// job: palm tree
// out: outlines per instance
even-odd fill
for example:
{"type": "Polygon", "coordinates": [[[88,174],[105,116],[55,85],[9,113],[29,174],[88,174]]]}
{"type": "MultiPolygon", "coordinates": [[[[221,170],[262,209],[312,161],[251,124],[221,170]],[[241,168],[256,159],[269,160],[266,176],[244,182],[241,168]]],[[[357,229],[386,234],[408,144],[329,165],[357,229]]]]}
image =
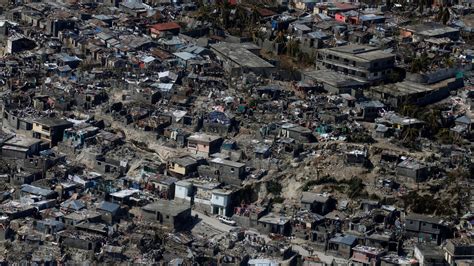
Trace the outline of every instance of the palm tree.
{"type": "Polygon", "coordinates": [[[431,63],[426,53],[422,53],[419,57],[413,59],[412,63],[411,61],[410,72],[414,73],[418,73],[424,71],[426,71],[431,63]]]}
{"type": "Polygon", "coordinates": [[[276,35],[275,39],[274,40],[275,43],[285,43],[286,40],[285,39],[284,33],[281,31],[279,31],[276,35]]]}
{"type": "Polygon", "coordinates": [[[251,36],[253,40],[253,42],[257,43],[259,40],[262,44],[265,39],[265,33],[260,30],[261,29],[253,26],[252,25],[249,29],[251,36]]]}
{"type": "Polygon", "coordinates": [[[210,14],[213,12],[213,7],[212,7],[208,5],[201,5],[197,13],[197,16],[198,20],[205,22],[209,22],[214,25],[215,23],[215,17],[210,14]]]}
{"type": "Polygon", "coordinates": [[[224,2],[219,5],[221,13],[220,11],[220,13],[222,21],[223,27],[225,29],[227,29],[229,26],[230,9],[230,5],[228,1],[222,1],[224,2]]]}
{"type": "Polygon", "coordinates": [[[416,106],[408,104],[404,104],[401,108],[400,113],[405,116],[408,116],[413,117],[418,112],[418,108],[416,106]]]}
{"type": "Polygon", "coordinates": [[[252,6],[251,9],[250,22],[253,24],[257,24],[259,22],[260,16],[259,12],[258,11],[258,7],[256,6],[252,6]]]}
{"type": "Polygon", "coordinates": [[[416,139],[419,135],[419,129],[415,127],[411,126],[410,126],[406,128],[402,131],[403,142],[412,142],[416,140],[416,139]]]}
{"type": "Polygon", "coordinates": [[[437,133],[440,127],[441,114],[440,110],[436,109],[430,109],[430,110],[421,114],[420,117],[426,124],[428,128],[428,133],[432,136],[437,133]]]}
{"type": "Polygon", "coordinates": [[[454,141],[452,136],[450,130],[446,128],[442,128],[436,135],[436,137],[441,143],[448,144],[453,144],[454,141]]]}
{"type": "Polygon", "coordinates": [[[236,8],[236,14],[235,16],[237,21],[241,24],[239,25],[241,29],[245,28],[249,26],[252,26],[251,19],[250,20],[246,9],[240,5],[237,5],[236,8]]]}
{"type": "Polygon", "coordinates": [[[287,54],[293,57],[295,57],[299,52],[299,41],[297,39],[293,38],[291,38],[287,43],[286,47],[287,49],[287,54]]]}
{"type": "Polygon", "coordinates": [[[273,44],[274,48],[278,55],[285,51],[286,45],[286,38],[283,32],[282,31],[278,31],[280,32],[277,32],[275,37],[273,40],[273,44]]]}
{"type": "Polygon", "coordinates": [[[410,72],[415,73],[417,73],[421,71],[423,67],[422,63],[421,62],[418,58],[417,58],[413,60],[410,67],[410,72]]]}
{"type": "Polygon", "coordinates": [[[446,66],[451,68],[452,67],[453,67],[455,63],[453,59],[448,55],[445,60],[445,62],[446,66]]]}
{"type": "Polygon", "coordinates": [[[437,21],[441,21],[443,16],[444,10],[443,11],[443,6],[440,6],[436,19],[437,21]]]}
{"type": "Polygon", "coordinates": [[[450,19],[450,13],[449,8],[445,8],[443,13],[442,16],[442,21],[445,26],[450,19]]]}

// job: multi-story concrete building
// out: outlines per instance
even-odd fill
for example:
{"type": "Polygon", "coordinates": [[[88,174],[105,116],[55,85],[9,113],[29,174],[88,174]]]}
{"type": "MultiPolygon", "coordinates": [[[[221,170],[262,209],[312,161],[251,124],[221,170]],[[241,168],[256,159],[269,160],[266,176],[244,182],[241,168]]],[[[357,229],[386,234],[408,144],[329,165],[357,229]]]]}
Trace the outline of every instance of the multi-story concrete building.
{"type": "Polygon", "coordinates": [[[54,118],[45,118],[39,119],[34,121],[32,131],[33,129],[33,137],[40,139],[50,144],[50,148],[56,146],[58,142],[62,141],[65,129],[72,127],[73,123],[66,120],[54,118]]]}
{"type": "Polygon", "coordinates": [[[451,235],[449,228],[444,224],[442,219],[438,217],[434,217],[413,213],[411,213],[405,217],[405,229],[406,235],[416,238],[418,242],[431,243],[439,245],[447,238],[451,235]]]}
{"type": "Polygon", "coordinates": [[[447,240],[446,246],[444,248],[445,258],[449,265],[472,265],[472,260],[474,260],[474,241],[469,238],[460,238],[456,239],[451,239],[447,240]]]}
{"type": "Polygon", "coordinates": [[[316,62],[317,67],[321,69],[329,69],[349,76],[357,81],[373,83],[386,79],[393,69],[395,65],[395,57],[392,53],[385,52],[374,47],[359,45],[349,45],[344,46],[318,50],[316,62]]]}

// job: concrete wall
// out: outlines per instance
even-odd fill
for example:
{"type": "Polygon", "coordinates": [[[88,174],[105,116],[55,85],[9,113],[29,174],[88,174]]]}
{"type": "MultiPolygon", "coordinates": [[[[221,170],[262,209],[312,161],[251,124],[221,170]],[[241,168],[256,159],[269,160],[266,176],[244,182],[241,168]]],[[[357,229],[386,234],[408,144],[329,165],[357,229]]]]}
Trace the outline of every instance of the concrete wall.
{"type": "Polygon", "coordinates": [[[94,251],[98,249],[99,247],[100,246],[98,242],[91,241],[87,240],[83,240],[74,238],[67,237],[63,239],[62,244],[63,246],[80,249],[85,250],[89,250],[94,251]]]}
{"type": "Polygon", "coordinates": [[[184,176],[185,175],[187,174],[186,169],[186,168],[181,166],[176,163],[170,162],[168,165],[168,171],[170,171],[184,176]]]}
{"type": "Polygon", "coordinates": [[[227,136],[228,134],[231,130],[231,126],[229,125],[225,125],[218,123],[210,123],[205,121],[203,125],[203,132],[204,132],[212,134],[216,134],[222,136],[227,136]]]}
{"type": "Polygon", "coordinates": [[[394,57],[390,59],[373,60],[369,62],[365,62],[355,61],[347,58],[352,58],[349,56],[346,57],[342,56],[334,56],[330,50],[323,51],[319,51],[316,62],[318,66],[329,69],[342,72],[345,74],[353,76],[369,81],[374,81],[384,79],[391,73],[393,67],[395,62],[394,57]],[[347,65],[351,67],[350,69],[342,66],[347,65]],[[354,70],[355,67],[358,70],[354,70]]]}
{"type": "Polygon", "coordinates": [[[253,219],[252,219],[249,217],[236,215],[232,215],[232,220],[236,221],[237,224],[242,227],[246,228],[250,228],[257,229],[257,220],[253,219]]]}
{"type": "Polygon", "coordinates": [[[32,130],[33,124],[33,123],[14,115],[6,110],[5,109],[3,113],[3,117],[2,121],[7,124],[14,129],[23,130],[27,131],[32,130]]]}
{"type": "Polygon", "coordinates": [[[218,170],[221,177],[225,177],[235,179],[240,179],[243,177],[245,170],[245,166],[239,167],[238,168],[233,166],[216,163],[210,162],[210,166],[213,168],[218,170]]]}
{"type": "Polygon", "coordinates": [[[2,157],[9,158],[23,159],[27,157],[29,153],[30,152],[17,151],[19,150],[11,149],[6,149],[4,146],[1,151],[1,153],[2,157]]]}
{"type": "Polygon", "coordinates": [[[157,221],[161,224],[175,230],[179,230],[185,227],[191,216],[191,208],[188,208],[188,209],[180,213],[175,216],[171,215],[168,213],[157,210],[152,212],[153,211],[148,211],[142,210],[142,214],[145,219],[153,221],[157,221]]]}
{"type": "Polygon", "coordinates": [[[179,186],[181,185],[176,185],[175,188],[175,198],[180,199],[182,199],[190,201],[191,199],[190,197],[192,193],[192,185],[188,186],[190,187],[179,186]]]}
{"type": "Polygon", "coordinates": [[[428,222],[424,222],[415,220],[411,220],[407,219],[405,223],[405,226],[407,233],[413,237],[423,239],[423,241],[435,243],[439,243],[441,239],[441,230],[438,225],[434,225],[437,228],[433,228],[433,224],[428,222]]]}
{"type": "Polygon", "coordinates": [[[430,84],[434,83],[450,78],[455,77],[458,72],[464,72],[469,70],[472,69],[472,65],[470,64],[466,66],[461,68],[455,67],[457,68],[444,68],[428,73],[421,74],[417,73],[406,73],[406,80],[407,80],[418,83],[425,83],[430,84]]]}
{"type": "Polygon", "coordinates": [[[30,184],[34,181],[41,179],[42,176],[41,173],[36,173],[28,174],[22,173],[17,175],[15,174],[11,177],[10,182],[11,184],[16,185],[30,184]]]}
{"type": "MultiPolygon", "coordinates": [[[[348,259],[351,257],[352,253],[352,246],[345,245],[341,244],[339,244],[337,250],[328,250],[329,255],[330,254],[334,254],[335,256],[344,258],[348,259]]],[[[331,243],[328,245],[332,245],[331,243]]]]}
{"type": "Polygon", "coordinates": [[[427,170],[428,169],[424,168],[417,170],[412,169],[408,168],[400,167],[398,166],[396,169],[396,174],[402,176],[408,177],[412,179],[416,182],[420,182],[426,179],[427,177],[427,170]]]}

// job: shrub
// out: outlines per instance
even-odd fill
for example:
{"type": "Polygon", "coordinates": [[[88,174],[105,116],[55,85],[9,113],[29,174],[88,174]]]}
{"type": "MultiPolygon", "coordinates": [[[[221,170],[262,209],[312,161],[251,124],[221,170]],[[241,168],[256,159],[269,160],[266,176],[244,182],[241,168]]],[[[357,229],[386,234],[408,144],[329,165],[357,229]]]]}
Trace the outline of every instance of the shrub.
{"type": "Polygon", "coordinates": [[[267,191],[272,194],[276,196],[280,194],[282,190],[282,186],[279,182],[275,181],[271,181],[267,183],[267,191]]]}
{"type": "Polygon", "coordinates": [[[329,176],[325,176],[315,180],[310,180],[305,183],[302,188],[303,191],[307,191],[312,187],[317,185],[330,184],[338,184],[338,181],[334,178],[329,176]]]}

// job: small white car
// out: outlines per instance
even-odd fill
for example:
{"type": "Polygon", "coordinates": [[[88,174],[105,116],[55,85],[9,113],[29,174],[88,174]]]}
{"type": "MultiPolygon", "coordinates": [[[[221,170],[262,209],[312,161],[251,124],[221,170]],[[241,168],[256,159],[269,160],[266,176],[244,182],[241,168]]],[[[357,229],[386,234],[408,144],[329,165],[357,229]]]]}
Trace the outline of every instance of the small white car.
{"type": "Polygon", "coordinates": [[[218,220],[223,223],[231,226],[235,226],[236,224],[237,223],[230,218],[225,216],[218,216],[218,220]]]}

